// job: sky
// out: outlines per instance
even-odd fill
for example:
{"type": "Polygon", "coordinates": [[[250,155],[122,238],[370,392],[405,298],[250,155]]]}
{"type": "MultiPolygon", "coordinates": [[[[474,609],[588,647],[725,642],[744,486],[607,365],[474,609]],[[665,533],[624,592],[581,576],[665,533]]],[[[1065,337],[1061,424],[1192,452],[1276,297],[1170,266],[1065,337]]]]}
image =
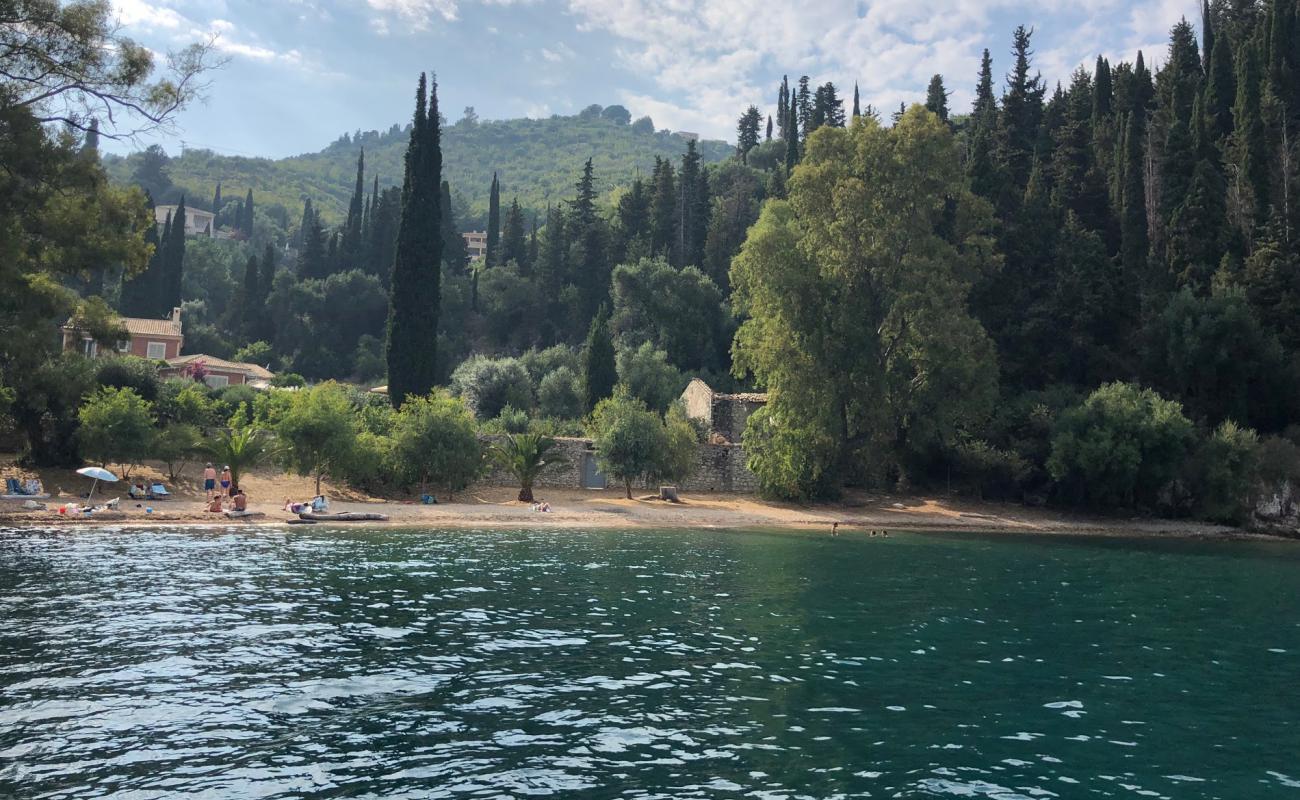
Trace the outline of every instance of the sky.
{"type": "Polygon", "coordinates": [[[1142,49],[1150,65],[1163,61],[1169,28],[1183,17],[1199,23],[1199,0],[818,0],[798,3],[793,0],[111,0],[122,32],[160,54],[212,37],[225,65],[210,74],[206,97],[180,114],[173,132],[134,142],[106,143],[105,149],[120,153],[158,142],[174,154],[184,147],[202,147],[227,155],[279,157],[317,151],[347,132],[385,128],[409,120],[418,73],[436,72],[443,115],[455,122],[470,105],[482,120],[572,114],[593,103],[625,105],[635,117],[649,115],[656,126],[734,142],[735,121],[750,103],[770,114],[782,76],[809,75],[815,85],[832,80],[850,103],[855,81],[865,103],[887,110],[922,100],[932,74],[943,74],[955,110],[969,109],[982,49],[991,50],[998,80],[1009,70],[1012,29],[1022,23],[1034,29],[1035,66],[1051,85],[1100,55],[1129,61],[1142,49]]]}

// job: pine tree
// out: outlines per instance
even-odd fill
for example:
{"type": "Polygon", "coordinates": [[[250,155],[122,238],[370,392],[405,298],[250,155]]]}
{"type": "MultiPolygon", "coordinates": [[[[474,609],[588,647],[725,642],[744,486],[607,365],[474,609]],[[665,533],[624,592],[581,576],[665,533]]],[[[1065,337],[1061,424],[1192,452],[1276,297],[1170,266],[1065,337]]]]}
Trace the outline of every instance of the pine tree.
{"type": "Polygon", "coordinates": [[[608,259],[608,239],[604,224],[596,209],[593,161],[589,157],[584,165],[583,173],[576,185],[576,196],[570,205],[571,212],[567,221],[570,238],[574,246],[573,264],[573,280],[578,290],[579,305],[577,311],[582,322],[592,318],[608,296],[612,269],[608,259]]]}
{"type": "Polygon", "coordinates": [[[591,323],[582,355],[584,408],[589,414],[600,401],[611,396],[618,381],[614,347],[609,324],[610,315],[606,306],[602,305],[591,323]]]}
{"type": "Polygon", "coordinates": [[[737,126],[737,151],[743,163],[747,163],[748,152],[759,145],[759,127],[762,118],[758,108],[752,104],[739,119],[737,126]]]}
{"type": "Polygon", "coordinates": [[[925,107],[945,122],[949,121],[948,94],[944,86],[942,75],[936,74],[932,78],[928,86],[925,107]]]}
{"type": "Polygon", "coordinates": [[[490,268],[497,265],[500,260],[500,207],[499,184],[497,175],[494,171],[489,198],[488,227],[486,234],[486,249],[484,266],[490,268]]]}
{"type": "Polygon", "coordinates": [[[1007,76],[1008,88],[1003,98],[1001,126],[1004,133],[1002,158],[1013,186],[1024,189],[1033,164],[1040,124],[1042,119],[1045,88],[1039,75],[1030,77],[1033,52],[1031,48],[1032,31],[1021,25],[1014,31],[1014,63],[1012,73],[1007,76]]]}
{"type": "Polygon", "coordinates": [[[391,404],[398,409],[409,397],[423,397],[431,392],[437,381],[436,353],[441,291],[440,257],[442,252],[440,198],[442,164],[436,79],[429,89],[426,113],[426,78],[422,72],[418,85],[416,107],[406,158],[401,215],[392,275],[387,336],[388,391],[391,404]]]}
{"type": "Polygon", "coordinates": [[[305,202],[304,220],[301,235],[302,240],[297,268],[297,274],[300,279],[321,279],[327,277],[330,272],[328,252],[328,242],[317,213],[310,209],[310,199],[305,202]]]}
{"type": "Polygon", "coordinates": [[[613,256],[617,263],[625,263],[629,260],[649,253],[649,219],[650,197],[643,179],[638,176],[634,179],[630,188],[620,198],[616,209],[617,231],[613,256]]]}
{"type": "Polygon", "coordinates": [[[677,210],[678,224],[678,266],[703,266],[704,250],[709,224],[710,201],[706,174],[701,165],[701,160],[694,141],[688,141],[687,152],[683,155],[679,176],[680,184],[678,194],[680,202],[677,210]]]}
{"type": "Polygon", "coordinates": [[[565,219],[562,209],[548,205],[545,225],[537,265],[540,287],[545,297],[554,298],[558,296],[565,283],[568,271],[567,261],[569,248],[565,219]]]}
{"type": "Polygon", "coordinates": [[[983,53],[974,102],[970,120],[971,132],[967,166],[973,192],[987,199],[994,200],[1001,194],[1002,175],[994,155],[998,139],[998,105],[994,95],[991,56],[986,48],[983,53]]]}
{"type": "Polygon", "coordinates": [[[527,274],[531,267],[527,259],[527,246],[523,213],[517,198],[513,198],[506,215],[502,231],[502,254],[501,263],[506,264],[514,261],[522,274],[527,274]]]}
{"type": "Polygon", "coordinates": [[[806,139],[807,135],[811,132],[809,127],[812,121],[813,109],[812,95],[809,84],[809,77],[805,75],[799,78],[798,89],[794,104],[797,114],[798,126],[795,130],[797,134],[796,138],[806,139]]]}
{"type": "Polygon", "coordinates": [[[1225,36],[1213,36],[1213,49],[1209,56],[1208,71],[1201,105],[1207,121],[1207,136],[1222,151],[1228,138],[1233,133],[1233,106],[1237,92],[1236,85],[1234,57],[1231,44],[1225,36]]]}

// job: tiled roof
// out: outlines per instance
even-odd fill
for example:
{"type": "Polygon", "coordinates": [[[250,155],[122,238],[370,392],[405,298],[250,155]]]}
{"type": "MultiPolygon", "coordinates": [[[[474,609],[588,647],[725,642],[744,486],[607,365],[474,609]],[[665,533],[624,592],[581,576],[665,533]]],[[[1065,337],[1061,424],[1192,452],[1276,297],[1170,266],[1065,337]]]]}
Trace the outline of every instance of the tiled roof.
{"type": "Polygon", "coordinates": [[[735,393],[733,394],[715,394],[713,399],[717,400],[746,402],[764,404],[768,402],[769,398],[768,393],[735,393]]]}
{"type": "Polygon", "coordinates": [[[252,377],[267,380],[273,378],[274,374],[260,365],[249,363],[230,361],[203,354],[191,354],[168,359],[168,365],[177,368],[184,367],[201,360],[207,369],[211,370],[243,372],[252,377]]]}
{"type": "Polygon", "coordinates": [[[120,321],[131,336],[173,336],[178,337],[182,336],[182,327],[179,320],[167,319],[146,319],[122,317],[120,321]]]}

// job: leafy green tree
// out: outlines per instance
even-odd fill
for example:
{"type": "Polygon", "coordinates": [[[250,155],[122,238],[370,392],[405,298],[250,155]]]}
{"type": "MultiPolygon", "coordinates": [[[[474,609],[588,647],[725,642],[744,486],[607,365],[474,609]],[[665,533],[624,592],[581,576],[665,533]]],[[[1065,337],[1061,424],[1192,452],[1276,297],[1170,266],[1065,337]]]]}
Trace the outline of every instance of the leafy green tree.
{"type": "Polygon", "coordinates": [[[13,393],[10,415],[26,443],[23,460],[37,466],[75,467],[82,461],[77,438],[79,422],[78,411],[83,399],[95,390],[97,365],[94,361],[76,353],[65,353],[60,356],[40,363],[29,370],[5,372],[6,381],[10,383],[13,393]]]}
{"type": "Polygon", "coordinates": [[[576,419],[582,416],[584,409],[577,372],[567,366],[561,366],[543,377],[538,384],[537,392],[538,400],[538,410],[541,416],[556,419],[576,419]]]}
{"type": "Polygon", "coordinates": [[[432,390],[437,380],[436,348],[441,294],[441,230],[440,191],[442,165],[436,81],[426,97],[426,79],[422,73],[417,92],[416,111],[408,149],[401,218],[391,282],[391,303],[388,321],[388,347],[387,351],[389,398],[395,408],[400,408],[409,395],[424,396],[432,390]]]}
{"type": "Polygon", "coordinates": [[[482,472],[483,453],[476,435],[474,417],[464,402],[438,389],[427,397],[409,399],[397,413],[392,430],[393,449],[392,454],[400,473],[408,479],[418,483],[422,494],[426,493],[429,485],[434,484],[445,487],[449,495],[466,487],[482,472]]]}
{"type": "Polygon", "coordinates": [[[688,381],[681,371],[668,362],[667,354],[657,349],[649,342],[644,342],[638,348],[622,350],[617,357],[617,370],[620,384],[626,386],[631,396],[644,401],[649,408],[663,414],[681,394],[688,381]]]}
{"type": "Polygon", "coordinates": [[[500,468],[514,476],[519,482],[521,487],[517,499],[521,502],[534,502],[533,487],[537,479],[547,468],[564,465],[567,461],[557,452],[558,444],[555,439],[538,433],[520,433],[506,436],[489,447],[488,455],[500,468]]]}
{"type": "Polygon", "coordinates": [[[632,481],[645,479],[656,473],[662,464],[668,449],[668,442],[663,423],[658,415],[647,409],[644,402],[621,391],[600,401],[593,412],[589,424],[589,433],[593,439],[597,461],[602,470],[623,482],[627,499],[631,499],[632,481]]]}
{"type": "Polygon", "coordinates": [[[493,359],[480,355],[475,355],[460,364],[452,374],[451,383],[452,391],[464,401],[474,416],[481,420],[495,419],[507,405],[528,410],[534,406],[532,382],[522,363],[516,358],[493,359]]]}
{"type": "Polygon", "coordinates": [[[127,466],[125,477],[129,477],[131,467],[144,459],[150,452],[154,435],[152,405],[130,388],[103,387],[87,397],[77,413],[80,424],[79,437],[82,450],[87,458],[104,466],[115,463],[127,466]]]}
{"type": "Polygon", "coordinates": [[[610,330],[610,320],[608,311],[603,306],[591,322],[582,357],[583,406],[588,411],[594,410],[597,404],[612,393],[618,379],[615,351],[610,330]]]}
{"type": "Polygon", "coordinates": [[[989,237],[991,222],[988,206],[965,191],[957,145],[945,123],[916,106],[889,130],[870,118],[846,130],[829,128],[810,138],[806,157],[790,180],[789,201],[769,201],[732,266],[733,304],[744,318],[733,349],[737,376],[750,372],[770,391],[769,419],[782,426],[797,421],[804,434],[793,438],[778,432],[757,458],[795,459],[777,448],[802,442],[835,442],[830,477],[801,482],[818,489],[861,473],[877,459],[954,442],[963,429],[980,424],[991,409],[996,388],[994,357],[988,335],[964,310],[972,282],[996,264],[989,237]]]}
{"type": "Polygon", "coordinates": [[[166,467],[169,480],[175,481],[178,474],[183,472],[187,463],[199,450],[202,440],[202,435],[198,428],[192,425],[181,423],[168,425],[154,432],[149,454],[163,463],[166,467]]]}
{"type": "Polygon", "coordinates": [[[722,366],[727,336],[727,326],[721,293],[711,280],[693,266],[675,270],[661,258],[641,260],[634,264],[621,265],[614,270],[612,280],[613,310],[610,327],[623,348],[635,348],[647,342],[666,352],[674,365],[689,370],[710,370],[722,366]]]}
{"type": "Polygon", "coordinates": [[[1192,471],[1190,488],[1195,500],[1195,513],[1201,518],[1228,524],[1239,524],[1246,519],[1251,498],[1259,479],[1259,438],[1255,431],[1228,420],[1220,424],[1200,445],[1191,461],[1192,471]]]}
{"type": "Polygon", "coordinates": [[[1083,404],[1064,413],[1054,434],[1048,468],[1068,498],[1075,502],[1104,507],[1154,506],[1178,474],[1182,463],[1194,444],[1195,430],[1177,402],[1167,400],[1151,390],[1127,383],[1111,383],[1096,389],[1083,404]]]}
{"type": "Polygon", "coordinates": [[[300,475],[315,477],[315,493],[320,495],[322,478],[326,474],[336,474],[347,463],[359,432],[355,410],[343,386],[333,382],[329,382],[295,393],[288,408],[276,425],[276,433],[281,446],[279,453],[285,467],[300,475]]]}

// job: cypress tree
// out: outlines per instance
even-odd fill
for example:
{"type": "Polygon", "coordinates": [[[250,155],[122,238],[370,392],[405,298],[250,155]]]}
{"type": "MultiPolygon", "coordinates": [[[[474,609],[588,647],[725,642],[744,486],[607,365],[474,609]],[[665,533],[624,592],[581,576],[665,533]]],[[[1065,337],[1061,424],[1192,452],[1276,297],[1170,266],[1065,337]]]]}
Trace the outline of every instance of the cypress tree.
{"type": "Polygon", "coordinates": [[[328,243],[317,213],[313,211],[309,216],[305,215],[302,233],[302,244],[300,248],[297,272],[300,279],[321,279],[327,277],[329,273],[328,243]]]}
{"type": "Polygon", "coordinates": [[[583,396],[585,409],[589,414],[600,401],[612,395],[618,380],[614,348],[609,324],[610,316],[607,306],[602,305],[591,322],[582,355],[583,379],[583,396]]]}
{"type": "Polygon", "coordinates": [[[1109,117],[1112,111],[1113,95],[1113,84],[1109,62],[1103,56],[1098,56],[1094,73],[1092,120],[1094,128],[1100,127],[1105,119],[1109,117]]]}
{"type": "Polygon", "coordinates": [[[522,211],[518,203],[517,198],[513,198],[507,212],[503,228],[502,239],[502,254],[501,263],[506,264],[512,261],[517,265],[521,273],[528,274],[530,266],[527,261],[527,245],[524,227],[525,223],[522,211]]]}
{"type": "Polygon", "coordinates": [[[564,285],[567,272],[568,239],[563,211],[548,204],[543,240],[540,247],[539,260],[537,264],[540,287],[546,297],[557,297],[564,285]]]}
{"type": "Polygon", "coordinates": [[[1141,285],[1148,254],[1148,239],[1144,171],[1144,143],[1145,131],[1141,116],[1136,111],[1128,114],[1123,137],[1121,216],[1121,260],[1126,284],[1134,289],[1141,285]]]}
{"type": "Polygon", "coordinates": [[[246,237],[251,239],[253,235],[254,225],[254,202],[251,187],[247,192],[243,207],[240,227],[246,237]]]}
{"type": "Polygon", "coordinates": [[[855,82],[853,96],[852,117],[855,119],[861,116],[859,89],[857,82],[855,82]]]}
{"type": "Polygon", "coordinates": [[[277,253],[273,244],[268,242],[264,250],[260,265],[260,274],[258,280],[258,296],[257,301],[260,307],[264,307],[273,288],[273,284],[276,273],[277,261],[277,253]]]}
{"type": "Polygon", "coordinates": [[[415,114],[406,157],[402,208],[391,280],[390,307],[387,329],[387,358],[390,402],[397,409],[410,397],[428,396],[436,384],[437,370],[436,353],[440,304],[440,259],[442,251],[440,192],[442,165],[436,79],[429,88],[426,113],[426,76],[422,73],[418,84],[415,114]]]}
{"type": "Polygon", "coordinates": [[[942,75],[936,74],[932,78],[928,86],[925,107],[945,122],[949,121],[948,94],[944,86],[942,75]]]}
{"type": "Polygon", "coordinates": [[[489,198],[488,225],[486,237],[485,267],[490,268],[497,265],[500,260],[500,212],[499,181],[496,173],[494,171],[489,198]]]}
{"type": "MultiPolygon", "coordinates": [[[[799,160],[799,143],[798,136],[793,133],[786,137],[786,150],[785,163],[787,175],[793,171],[799,160]]],[[[797,125],[796,110],[792,108],[788,111],[787,118],[787,130],[794,132],[797,131],[797,125]]]]}
{"type": "Polygon", "coordinates": [[[1269,168],[1264,124],[1260,106],[1261,94],[1257,50],[1251,43],[1243,46],[1239,55],[1236,102],[1233,113],[1235,126],[1232,145],[1232,160],[1236,167],[1237,196],[1239,205],[1238,221],[1244,232],[1249,233],[1255,223],[1262,223],[1268,216],[1269,168]]]}
{"type": "Polygon", "coordinates": [[[172,309],[181,306],[183,269],[186,244],[186,212],[185,199],[182,194],[175,214],[171,219],[166,245],[166,253],[163,261],[164,271],[164,289],[162,306],[159,310],[161,316],[169,314],[172,309]]]}
{"type": "Polygon", "coordinates": [[[1208,70],[1201,107],[1206,118],[1206,132],[1209,140],[1222,150],[1226,141],[1233,131],[1233,108],[1236,92],[1234,56],[1230,42],[1224,36],[1214,36],[1213,49],[1209,55],[1208,70]]]}
{"type": "Polygon", "coordinates": [[[442,261],[456,274],[463,273],[468,263],[468,251],[466,243],[455,220],[452,205],[449,182],[442,181],[440,189],[440,210],[442,225],[443,248],[442,261]]]}
{"type": "Polygon", "coordinates": [[[222,202],[221,182],[217,181],[212,204],[212,209],[214,216],[213,225],[214,233],[220,226],[220,213],[222,202]]]}
{"type": "Polygon", "coordinates": [[[789,139],[789,132],[787,128],[790,103],[788,80],[788,76],[783,76],[781,85],[779,88],[777,110],[777,121],[780,127],[780,135],[782,139],[789,139]]]}
{"type": "Polygon", "coordinates": [[[527,262],[530,269],[534,268],[537,263],[539,255],[539,249],[538,232],[539,228],[537,215],[534,210],[527,252],[527,262]]]}
{"type": "Polygon", "coordinates": [[[709,223],[710,206],[707,177],[701,166],[701,160],[694,141],[688,141],[687,151],[682,157],[680,179],[678,217],[679,221],[678,242],[678,266],[702,266],[709,223]]]}
{"type": "Polygon", "coordinates": [[[994,200],[1000,194],[1001,176],[994,155],[997,138],[998,109],[993,87],[991,55],[986,48],[983,53],[971,118],[971,143],[967,163],[973,192],[987,199],[994,200]]]}
{"type": "Polygon", "coordinates": [[[1162,103],[1172,119],[1181,121],[1190,132],[1191,109],[1194,101],[1200,90],[1204,75],[1195,34],[1190,24],[1184,18],[1172,28],[1169,51],[1166,64],[1160,75],[1162,103]]]}
{"type": "Polygon", "coordinates": [[[650,199],[644,180],[639,176],[634,179],[630,188],[621,196],[616,210],[617,228],[614,256],[616,263],[625,263],[634,249],[638,255],[648,253],[649,215],[650,199]]]}
{"type": "Polygon", "coordinates": [[[342,237],[342,247],[341,260],[344,266],[351,268],[359,267],[359,259],[362,242],[362,235],[364,216],[364,161],[364,147],[358,155],[356,178],[342,237]]]}
{"type": "MultiPolygon", "coordinates": [[[[140,318],[149,318],[158,316],[157,309],[161,307],[161,296],[163,284],[162,260],[166,244],[166,234],[170,225],[170,217],[168,217],[161,236],[156,222],[148,226],[143,234],[146,245],[151,245],[153,249],[145,270],[134,277],[124,275],[119,299],[119,313],[124,316],[140,318]]],[[[149,217],[152,221],[155,217],[153,199],[147,195],[149,217]]]]}
{"type": "Polygon", "coordinates": [[[264,312],[258,302],[261,296],[260,281],[260,266],[256,255],[251,255],[248,259],[245,266],[242,284],[239,293],[239,300],[236,305],[239,313],[239,329],[245,339],[252,340],[255,334],[255,329],[264,312]]]}
{"type": "Polygon", "coordinates": [[[670,262],[674,261],[673,252],[676,238],[674,221],[677,202],[676,180],[671,162],[657,158],[653,175],[653,189],[650,208],[650,247],[652,256],[666,256],[670,262]]]}
{"type": "Polygon", "coordinates": [[[766,137],[765,141],[770,142],[773,137],[773,121],[770,113],[767,117],[766,130],[766,137]]]}
{"type": "MultiPolygon", "coordinates": [[[[579,293],[579,318],[584,321],[592,317],[608,295],[611,269],[607,256],[607,239],[602,220],[596,211],[593,160],[588,158],[584,165],[583,173],[576,185],[577,195],[570,205],[569,232],[574,249],[573,264],[573,279],[579,293]]],[[[670,205],[668,221],[671,229],[672,220],[670,205]]]]}

